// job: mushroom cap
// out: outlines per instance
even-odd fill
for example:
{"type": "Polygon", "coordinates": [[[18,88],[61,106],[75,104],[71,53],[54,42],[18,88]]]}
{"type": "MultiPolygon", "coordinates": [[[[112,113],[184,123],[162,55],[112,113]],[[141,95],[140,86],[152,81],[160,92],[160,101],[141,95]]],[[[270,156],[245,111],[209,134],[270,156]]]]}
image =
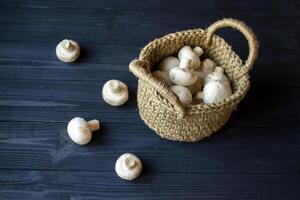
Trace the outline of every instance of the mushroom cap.
{"type": "Polygon", "coordinates": [[[188,105],[192,103],[192,95],[190,91],[185,87],[179,85],[175,85],[169,88],[177,95],[179,99],[184,105],[188,105]]]}
{"type": "Polygon", "coordinates": [[[205,77],[204,82],[207,83],[211,81],[217,81],[229,83],[229,81],[227,77],[223,74],[224,69],[221,67],[216,67],[214,71],[210,73],[205,77]]]}
{"type": "Polygon", "coordinates": [[[56,48],[56,54],[59,60],[63,61],[64,62],[72,62],[76,60],[79,56],[80,52],[80,48],[78,43],[72,40],[66,39],[65,39],[59,43],[56,48]]]}
{"type": "Polygon", "coordinates": [[[174,68],[172,68],[169,73],[170,80],[175,84],[183,86],[189,86],[193,84],[197,81],[197,74],[191,71],[187,71],[178,67],[174,68]]]}
{"type": "Polygon", "coordinates": [[[76,143],[80,145],[83,145],[89,143],[92,137],[92,134],[90,129],[87,123],[84,119],[79,117],[75,117],[68,123],[67,130],[69,137],[76,143]]]}
{"type": "Polygon", "coordinates": [[[189,46],[184,46],[179,50],[178,54],[178,58],[181,59],[183,55],[186,55],[190,53],[191,51],[192,53],[192,48],[189,46]]]}
{"type": "Polygon", "coordinates": [[[201,63],[201,67],[194,72],[197,73],[201,78],[202,80],[203,78],[204,82],[206,82],[205,80],[208,74],[212,73],[214,70],[216,65],[215,62],[210,59],[206,59],[202,62],[201,63]]]}
{"type": "Polygon", "coordinates": [[[201,47],[197,46],[196,45],[193,49],[193,50],[198,56],[199,58],[202,54],[203,56],[204,51],[201,47]]]}
{"type": "Polygon", "coordinates": [[[226,98],[230,96],[233,93],[229,84],[225,82],[215,81],[210,81],[204,86],[203,91],[203,99],[204,103],[209,104],[221,101],[226,98]]]}
{"type": "Polygon", "coordinates": [[[159,63],[158,69],[162,71],[169,72],[169,70],[175,67],[178,67],[179,65],[179,59],[173,56],[169,56],[165,58],[159,63]]]}
{"type": "Polygon", "coordinates": [[[110,105],[114,106],[118,106],[122,105],[128,100],[129,96],[128,88],[126,84],[121,81],[117,80],[110,80],[106,82],[103,87],[102,92],[103,99],[110,105]]]}
{"type": "Polygon", "coordinates": [[[193,60],[191,62],[191,69],[198,69],[200,67],[201,63],[200,59],[197,53],[194,52],[191,48],[192,47],[186,46],[183,47],[179,50],[178,57],[180,60],[184,58],[193,60]]]}
{"type": "Polygon", "coordinates": [[[158,80],[165,83],[169,86],[172,86],[173,84],[169,77],[167,72],[166,71],[162,71],[159,70],[155,71],[152,73],[153,77],[154,77],[158,80]]]}
{"type": "Polygon", "coordinates": [[[142,170],[142,164],[139,158],[133,154],[129,153],[125,153],[118,158],[115,164],[115,170],[118,176],[123,179],[126,180],[132,180],[138,177],[140,174],[142,170]]]}
{"type": "Polygon", "coordinates": [[[195,104],[193,105],[203,103],[203,93],[204,92],[200,91],[198,92],[194,95],[192,104],[195,104]]]}
{"type": "Polygon", "coordinates": [[[216,63],[212,60],[208,58],[206,58],[201,64],[202,71],[207,72],[205,73],[209,73],[213,72],[216,66],[216,63]]]}

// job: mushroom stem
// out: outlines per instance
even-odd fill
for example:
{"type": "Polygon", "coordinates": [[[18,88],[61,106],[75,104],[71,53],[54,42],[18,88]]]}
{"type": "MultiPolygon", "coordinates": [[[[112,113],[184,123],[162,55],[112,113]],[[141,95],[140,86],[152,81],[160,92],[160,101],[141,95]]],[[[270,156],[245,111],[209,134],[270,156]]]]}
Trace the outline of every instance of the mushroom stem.
{"type": "Polygon", "coordinates": [[[192,60],[187,58],[182,58],[179,65],[179,68],[184,69],[190,69],[191,68],[191,64],[192,60]]]}
{"type": "Polygon", "coordinates": [[[136,163],[135,160],[129,157],[128,157],[124,160],[124,164],[127,169],[131,169],[135,167],[136,163]]]}
{"type": "Polygon", "coordinates": [[[70,42],[71,41],[66,39],[63,41],[63,45],[62,45],[64,49],[70,49],[72,47],[72,43],[70,42]]]}
{"type": "Polygon", "coordinates": [[[98,120],[94,119],[95,120],[91,120],[87,122],[87,123],[89,127],[92,132],[98,130],[100,128],[100,124],[98,120]]]}
{"type": "Polygon", "coordinates": [[[115,93],[119,93],[122,88],[119,82],[115,81],[111,81],[113,82],[110,82],[111,88],[111,90],[115,93]]]}

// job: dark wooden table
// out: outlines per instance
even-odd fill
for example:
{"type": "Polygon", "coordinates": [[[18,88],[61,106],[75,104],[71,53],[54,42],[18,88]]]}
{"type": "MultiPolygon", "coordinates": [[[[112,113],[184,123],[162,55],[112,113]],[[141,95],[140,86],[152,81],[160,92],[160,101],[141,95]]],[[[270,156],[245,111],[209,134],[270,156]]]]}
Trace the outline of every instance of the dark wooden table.
{"type": "MultiPolygon", "coordinates": [[[[229,1],[225,0],[205,1],[74,1],[68,0],[60,1],[32,0],[28,1],[0,0],[0,199],[142,199],[260,199],[281,200],[300,199],[300,136],[299,121],[300,103],[300,69],[299,65],[300,49],[300,1],[229,1]],[[198,143],[182,143],[165,140],[160,138],[142,122],[138,115],[136,101],[137,79],[128,71],[128,63],[138,56],[139,50],[150,41],[167,33],[192,28],[204,28],[222,17],[231,17],[241,19],[251,26],[259,39],[261,47],[259,58],[251,73],[252,86],[248,94],[225,127],[213,136],[198,143]],[[85,146],[78,146],[71,142],[66,132],[67,122],[76,115],[89,119],[98,118],[102,124],[101,130],[94,134],[92,142],[85,146]],[[139,156],[143,162],[144,168],[142,175],[135,181],[127,182],[118,178],[114,171],[114,164],[119,155],[126,152],[131,152],[139,156]],[[101,90],[105,81],[115,78],[126,82],[130,89],[130,100],[125,106],[116,108],[108,106],[101,97],[101,90]],[[55,45],[64,38],[71,38],[79,42],[83,50],[79,60],[73,64],[64,64],[55,57],[55,45]]],[[[226,39],[244,59],[248,55],[247,43],[241,34],[230,29],[217,32],[226,39]]]]}

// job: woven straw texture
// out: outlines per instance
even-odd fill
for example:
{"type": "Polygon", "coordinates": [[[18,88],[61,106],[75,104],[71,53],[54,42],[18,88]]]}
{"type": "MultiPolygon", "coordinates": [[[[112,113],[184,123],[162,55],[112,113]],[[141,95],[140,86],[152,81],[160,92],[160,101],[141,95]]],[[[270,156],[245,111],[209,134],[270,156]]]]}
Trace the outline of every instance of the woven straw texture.
{"type": "Polygon", "coordinates": [[[228,120],[233,110],[235,110],[248,91],[250,85],[248,73],[257,57],[258,51],[258,43],[255,35],[249,27],[239,20],[229,18],[217,21],[206,29],[196,29],[173,33],[152,41],[143,48],[138,59],[132,61],[129,65],[129,69],[138,79],[138,86],[137,97],[139,113],[144,122],[160,136],[171,140],[192,142],[197,141],[209,136],[221,128],[228,120]],[[151,70],[158,64],[161,59],[171,55],[177,55],[178,50],[185,45],[193,46],[199,46],[203,48],[206,56],[214,60],[219,66],[223,67],[227,76],[231,81],[231,85],[233,93],[230,97],[220,102],[212,104],[203,104],[191,105],[186,107],[181,103],[176,95],[169,89],[167,85],[155,79],[151,74],[151,70]],[[231,27],[238,30],[243,33],[248,42],[249,48],[249,54],[247,59],[244,63],[240,58],[223,39],[214,34],[217,30],[226,27],[231,27]]]}

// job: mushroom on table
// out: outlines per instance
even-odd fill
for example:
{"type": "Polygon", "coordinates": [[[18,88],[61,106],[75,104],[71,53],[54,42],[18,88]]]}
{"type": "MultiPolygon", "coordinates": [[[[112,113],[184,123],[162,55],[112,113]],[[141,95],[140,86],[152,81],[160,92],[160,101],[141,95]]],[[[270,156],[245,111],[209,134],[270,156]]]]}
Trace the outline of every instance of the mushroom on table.
{"type": "Polygon", "coordinates": [[[90,142],[90,141],[92,137],[92,132],[97,130],[100,129],[100,125],[99,121],[95,119],[87,122],[82,118],[78,117],[76,117],[69,121],[67,128],[67,131],[71,139],[76,143],[80,145],[84,145],[90,142]]]}
{"type": "Polygon", "coordinates": [[[129,96],[128,88],[126,84],[118,80],[108,80],[104,85],[102,91],[102,96],[105,102],[112,106],[120,106],[124,104],[128,100],[129,96]]]}
{"type": "Polygon", "coordinates": [[[142,163],[138,157],[133,154],[129,153],[125,153],[118,158],[115,164],[115,170],[118,176],[123,179],[126,180],[132,180],[137,178],[140,174],[142,170],[142,163]]]}
{"type": "Polygon", "coordinates": [[[78,43],[72,40],[68,39],[65,39],[59,43],[56,48],[56,54],[59,59],[60,60],[64,62],[72,62],[76,60],[79,57],[80,53],[80,48],[78,43]]]}

